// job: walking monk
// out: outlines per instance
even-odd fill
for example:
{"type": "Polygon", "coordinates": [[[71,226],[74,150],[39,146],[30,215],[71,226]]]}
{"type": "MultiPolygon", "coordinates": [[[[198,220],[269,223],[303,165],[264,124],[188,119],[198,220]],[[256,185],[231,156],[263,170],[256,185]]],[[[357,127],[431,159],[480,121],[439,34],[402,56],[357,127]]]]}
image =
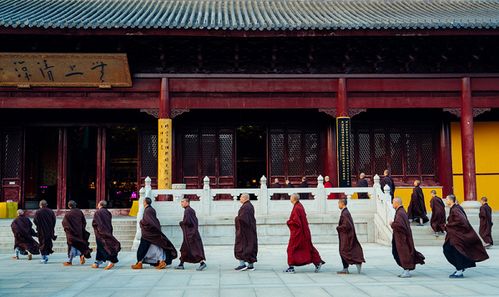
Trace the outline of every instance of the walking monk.
{"type": "Polygon", "coordinates": [[[143,202],[144,210],[143,217],[140,222],[141,232],[141,238],[137,253],[137,263],[131,266],[132,269],[143,269],[143,263],[149,264],[156,267],[156,269],[164,269],[166,266],[171,264],[173,259],[177,258],[177,251],[174,246],[167,237],[163,233],[161,229],[161,225],[157,217],[155,209],[151,206],[152,202],[151,198],[146,197],[143,202]]]}
{"type": "Polygon", "coordinates": [[[39,246],[40,252],[42,257],[41,262],[45,264],[48,262],[48,256],[53,253],[53,240],[56,240],[57,236],[55,234],[56,217],[53,211],[49,208],[46,200],[41,200],[39,204],[39,208],[35,213],[33,222],[35,224],[38,236],[39,246]]]}
{"type": "Polygon", "coordinates": [[[247,270],[252,271],[254,270],[254,263],[257,262],[258,245],[256,223],[254,208],[249,199],[249,194],[243,193],[240,197],[240,203],[242,204],[235,219],[235,237],[234,254],[236,259],[239,260],[239,266],[234,269],[237,271],[243,271],[247,270]]]}
{"type": "Polygon", "coordinates": [[[294,206],[287,224],[290,230],[290,237],[287,249],[288,259],[288,269],[283,272],[294,273],[295,271],[294,266],[301,266],[313,263],[315,266],[315,272],[319,272],[321,266],[326,263],[321,258],[318,252],[312,243],[311,233],[309,227],[304,207],[300,202],[300,196],[295,193],[290,196],[290,201],[294,206]]]}
{"type": "Polygon", "coordinates": [[[121,248],[120,242],[113,236],[112,215],[107,209],[107,202],[103,200],[98,203],[98,209],[94,215],[92,225],[94,229],[97,247],[96,262],[92,264],[92,268],[98,268],[102,264],[109,260],[107,266],[103,269],[108,270],[114,267],[118,260],[117,256],[121,248]]]}
{"type": "Polygon", "coordinates": [[[466,268],[476,267],[476,262],[480,262],[489,258],[489,257],[480,239],[469,222],[463,208],[458,205],[456,197],[453,195],[448,195],[446,200],[447,204],[450,208],[449,216],[447,222],[446,229],[447,233],[443,247],[443,251],[446,258],[457,270],[448,277],[453,278],[462,278],[464,277],[463,273],[466,268]]]}
{"type": "Polygon", "coordinates": [[[432,197],[430,201],[430,206],[432,211],[430,223],[431,227],[435,233],[436,238],[437,237],[444,234],[445,228],[446,218],[445,205],[442,199],[436,195],[436,191],[432,189],[431,193],[432,197]]]}
{"type": "Polygon", "coordinates": [[[195,210],[190,207],[190,200],[187,198],[183,198],[181,201],[181,205],[184,209],[184,213],[183,220],[179,224],[182,230],[183,234],[183,240],[182,245],[180,249],[181,256],[180,257],[180,264],[174,268],[179,269],[184,269],[184,262],[193,263],[200,263],[199,268],[198,266],[197,271],[202,271],[207,267],[205,263],[205,255],[202,241],[198,229],[198,221],[195,210]]]}
{"type": "Polygon", "coordinates": [[[397,264],[404,269],[403,273],[398,277],[407,278],[411,277],[410,271],[415,269],[415,264],[425,264],[424,260],[425,258],[422,254],[415,250],[413,238],[409,220],[406,212],[402,204],[401,198],[395,197],[392,202],[393,207],[396,211],[394,220],[390,225],[393,230],[392,247],[392,254],[397,264]]]}
{"type": "Polygon", "coordinates": [[[33,230],[31,220],[24,215],[24,211],[20,208],[17,212],[17,216],[11,224],[11,228],[14,235],[15,242],[14,243],[15,255],[13,258],[17,260],[19,259],[19,255],[28,255],[28,260],[32,260],[32,254],[39,254],[39,246],[37,242],[33,239],[33,236],[37,236],[36,232],[33,230]]]}
{"type": "Polygon", "coordinates": [[[410,221],[417,221],[419,226],[424,226],[422,225],[429,221],[427,215],[423,192],[420,186],[420,181],[415,179],[414,183],[414,187],[407,213],[410,221]]]}
{"type": "Polygon", "coordinates": [[[489,248],[493,245],[492,234],[492,228],[493,224],[492,219],[492,210],[488,204],[488,200],[487,197],[482,197],[481,200],[482,206],[480,207],[480,211],[479,215],[480,221],[479,233],[483,240],[485,244],[483,245],[487,248],[489,248]]]}
{"type": "Polygon", "coordinates": [[[68,260],[62,264],[65,266],[71,266],[74,257],[79,256],[81,265],[85,264],[85,258],[91,258],[91,254],[92,250],[89,246],[89,241],[90,233],[86,231],[86,220],[82,211],[78,209],[75,201],[71,200],[68,203],[69,211],[65,215],[62,222],[63,227],[66,234],[68,249],[68,260]]]}
{"type": "Polygon", "coordinates": [[[339,239],[339,251],[343,266],[343,270],[336,272],[339,274],[349,274],[348,269],[349,265],[356,265],[358,274],[360,274],[362,264],[365,260],[363,254],[363,250],[356,236],[355,227],[352,217],[347,207],[347,199],[340,199],[338,202],[338,207],[342,210],[337,228],[336,227],[339,239]]]}

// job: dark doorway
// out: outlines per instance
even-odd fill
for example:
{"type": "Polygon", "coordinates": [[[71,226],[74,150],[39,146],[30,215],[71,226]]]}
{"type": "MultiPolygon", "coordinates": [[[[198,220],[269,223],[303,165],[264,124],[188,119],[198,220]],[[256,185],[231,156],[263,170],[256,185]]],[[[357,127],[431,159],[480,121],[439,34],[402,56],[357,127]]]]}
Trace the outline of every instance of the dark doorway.
{"type": "Polygon", "coordinates": [[[68,128],[68,153],[67,158],[68,162],[67,173],[67,201],[73,200],[77,203],[78,207],[84,209],[95,208],[96,202],[96,184],[97,162],[97,128],[93,127],[76,127],[74,128],[68,128]]]}
{"type": "Polygon", "coordinates": [[[107,130],[107,148],[108,156],[107,175],[106,179],[108,192],[109,207],[114,208],[127,208],[131,207],[131,196],[137,196],[137,158],[138,136],[137,127],[116,126],[107,130]]]}
{"type": "Polygon", "coordinates": [[[56,208],[57,204],[57,182],[58,142],[59,128],[53,128],[30,127],[26,129],[25,158],[25,182],[24,189],[25,193],[24,208],[29,209],[33,209],[38,208],[39,201],[43,199],[47,201],[50,207],[56,208]]]}
{"type": "Polygon", "coordinates": [[[237,128],[236,132],[237,172],[237,186],[240,188],[254,188],[260,186],[259,182],[262,175],[266,175],[266,129],[261,126],[245,125],[237,128]]]}

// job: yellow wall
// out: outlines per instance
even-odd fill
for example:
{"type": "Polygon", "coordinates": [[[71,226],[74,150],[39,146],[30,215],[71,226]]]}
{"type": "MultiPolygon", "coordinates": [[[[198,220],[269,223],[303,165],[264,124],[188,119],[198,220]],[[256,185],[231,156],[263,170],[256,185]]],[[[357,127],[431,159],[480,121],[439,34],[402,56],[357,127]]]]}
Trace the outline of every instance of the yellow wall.
{"type": "MultiPolygon", "coordinates": [[[[474,134],[477,188],[477,193],[478,197],[487,196],[489,200],[489,204],[494,210],[499,211],[499,122],[474,122],[474,134]]],[[[451,123],[451,145],[452,153],[453,181],[454,193],[457,197],[459,201],[463,201],[464,191],[463,187],[461,143],[460,122],[451,123]]]]}
{"type": "MultiPolygon", "coordinates": [[[[411,187],[396,187],[395,192],[395,196],[398,197],[402,198],[404,209],[405,207],[406,211],[409,205],[413,188],[411,187]]],[[[442,197],[442,188],[440,187],[421,187],[423,191],[424,195],[427,212],[431,212],[430,204],[431,196],[430,192],[431,190],[435,190],[437,192],[437,196],[442,197]]]]}

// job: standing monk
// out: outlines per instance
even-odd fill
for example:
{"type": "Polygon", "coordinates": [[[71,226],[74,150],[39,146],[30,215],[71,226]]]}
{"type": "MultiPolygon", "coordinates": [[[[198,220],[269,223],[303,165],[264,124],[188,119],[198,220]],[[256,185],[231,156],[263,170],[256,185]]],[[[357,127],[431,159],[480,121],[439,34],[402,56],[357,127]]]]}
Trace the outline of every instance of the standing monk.
{"type": "Polygon", "coordinates": [[[109,260],[108,265],[103,269],[108,270],[114,267],[118,260],[117,256],[121,248],[120,242],[113,236],[112,215],[107,209],[107,202],[103,200],[98,203],[98,209],[95,213],[92,223],[94,230],[96,240],[97,248],[96,260],[94,264],[92,264],[92,268],[98,268],[102,264],[109,260]]]}
{"type": "Polygon", "coordinates": [[[40,209],[36,211],[33,221],[36,227],[38,235],[38,239],[40,247],[40,251],[42,258],[41,262],[45,264],[48,262],[48,256],[54,252],[52,248],[53,246],[53,240],[56,240],[57,236],[55,234],[56,217],[53,211],[49,208],[46,200],[41,200],[39,204],[40,209]]]}
{"type": "Polygon", "coordinates": [[[479,233],[483,240],[485,244],[483,245],[487,248],[489,248],[493,245],[492,234],[491,235],[493,223],[492,220],[492,211],[489,205],[488,206],[488,201],[487,197],[483,197],[482,196],[481,201],[482,206],[480,207],[480,211],[479,215],[480,221],[479,233]]]}
{"type": "Polygon", "coordinates": [[[28,255],[28,260],[32,260],[32,254],[39,254],[39,246],[37,242],[32,238],[38,234],[33,230],[31,220],[24,215],[24,211],[20,208],[17,212],[17,217],[12,221],[11,228],[14,235],[15,241],[14,243],[15,255],[12,259],[19,259],[19,255],[28,255]]]}
{"type": "Polygon", "coordinates": [[[174,268],[179,269],[184,269],[184,262],[193,263],[200,263],[200,265],[197,269],[197,271],[202,271],[207,267],[204,261],[206,260],[202,241],[198,229],[198,221],[195,210],[190,207],[190,200],[187,198],[183,198],[181,201],[181,205],[184,209],[184,213],[183,220],[179,224],[182,230],[183,234],[183,240],[182,245],[180,249],[181,256],[180,257],[180,264],[174,268]]]}
{"type": "Polygon", "coordinates": [[[427,215],[423,192],[420,186],[420,181],[415,179],[414,183],[414,187],[413,192],[411,196],[411,200],[408,209],[408,217],[410,221],[417,221],[419,226],[423,226],[423,224],[429,221],[427,215]]]}
{"type": "Polygon", "coordinates": [[[257,262],[258,245],[255,214],[254,208],[249,199],[249,194],[243,193],[240,197],[240,203],[242,204],[235,219],[235,237],[234,254],[236,259],[239,260],[239,266],[234,269],[237,271],[242,271],[247,270],[254,271],[254,262],[257,262]]]}
{"type": "Polygon", "coordinates": [[[447,233],[443,247],[443,251],[446,258],[456,269],[456,271],[448,277],[453,278],[464,278],[463,271],[468,268],[472,267],[476,267],[476,262],[480,262],[489,258],[487,253],[480,239],[469,222],[463,209],[457,203],[457,198],[453,195],[448,195],[446,200],[447,204],[450,208],[449,216],[447,222],[446,229],[447,233]]]}
{"type": "Polygon", "coordinates": [[[68,260],[62,264],[65,266],[71,266],[73,258],[80,255],[80,263],[82,266],[85,262],[85,258],[91,258],[91,254],[92,250],[89,246],[89,241],[90,233],[86,231],[86,220],[82,211],[78,209],[75,201],[71,200],[68,203],[69,211],[65,215],[62,222],[62,225],[66,234],[68,249],[68,260]]]}
{"type": "Polygon", "coordinates": [[[410,271],[415,269],[415,264],[425,264],[424,259],[426,258],[415,249],[410,223],[406,212],[402,204],[402,200],[397,197],[392,200],[392,207],[396,210],[394,221],[390,225],[393,230],[392,247],[392,254],[397,264],[404,269],[403,273],[398,277],[407,278],[411,277],[410,271]]]}
{"type": "Polygon", "coordinates": [[[390,192],[391,198],[393,201],[395,189],[395,184],[391,176],[390,175],[390,171],[387,169],[385,169],[383,175],[384,175],[380,182],[381,188],[384,193],[384,186],[387,185],[390,187],[390,192]]]}
{"type": "Polygon", "coordinates": [[[319,272],[321,266],[326,263],[321,258],[318,252],[312,243],[311,233],[309,227],[304,207],[300,202],[300,196],[295,193],[290,196],[290,201],[294,206],[287,224],[290,230],[290,237],[287,249],[288,259],[288,269],[283,272],[294,273],[295,271],[294,266],[301,266],[313,263],[315,266],[315,272],[319,272]]]}
{"type": "MultiPolygon", "coordinates": [[[[368,182],[365,177],[365,173],[361,172],[359,176],[359,181],[358,179],[356,187],[369,187],[368,182]]],[[[356,194],[358,195],[358,199],[369,199],[369,196],[367,192],[360,192],[356,194]]]]}
{"type": "Polygon", "coordinates": [[[365,262],[363,254],[363,250],[356,236],[355,227],[352,217],[347,207],[347,199],[340,199],[338,202],[339,209],[342,210],[337,228],[336,227],[339,239],[339,251],[343,266],[343,270],[336,272],[339,274],[349,274],[348,267],[355,264],[357,268],[357,271],[360,275],[362,263],[365,262]]]}
{"type": "Polygon", "coordinates": [[[436,190],[431,191],[432,198],[430,202],[430,206],[432,211],[430,223],[431,227],[435,233],[436,238],[437,237],[444,234],[445,228],[446,218],[445,205],[441,198],[436,195],[436,190]]]}
{"type": "Polygon", "coordinates": [[[143,202],[144,210],[143,217],[140,222],[141,232],[141,238],[137,253],[137,263],[131,266],[132,269],[143,269],[143,263],[149,264],[156,267],[156,269],[164,269],[166,266],[171,264],[173,259],[177,258],[177,251],[174,246],[167,237],[163,233],[161,229],[161,225],[157,217],[155,209],[151,206],[152,202],[151,198],[146,197],[143,202]]]}

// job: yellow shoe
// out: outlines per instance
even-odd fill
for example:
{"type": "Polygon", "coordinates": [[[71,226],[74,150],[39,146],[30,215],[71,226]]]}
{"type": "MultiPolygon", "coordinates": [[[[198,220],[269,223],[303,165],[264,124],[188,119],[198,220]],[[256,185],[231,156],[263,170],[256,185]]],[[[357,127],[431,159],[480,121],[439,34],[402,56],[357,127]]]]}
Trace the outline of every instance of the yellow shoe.
{"type": "Polygon", "coordinates": [[[64,261],[63,266],[72,266],[72,263],[70,262],[65,262],[64,261]]]}
{"type": "Polygon", "coordinates": [[[165,261],[161,261],[158,265],[157,267],[156,265],[156,269],[160,270],[161,269],[165,269],[167,265],[165,261]]]}
{"type": "Polygon", "coordinates": [[[135,263],[137,264],[131,265],[132,270],[133,269],[142,269],[143,267],[142,268],[142,263],[140,262],[135,263]]]}
{"type": "Polygon", "coordinates": [[[109,270],[113,268],[114,267],[114,263],[110,263],[103,269],[105,270],[109,270]]]}
{"type": "Polygon", "coordinates": [[[91,268],[99,268],[99,265],[95,263],[94,262],[91,266],[91,268]]]}
{"type": "Polygon", "coordinates": [[[85,258],[82,254],[80,257],[80,263],[81,265],[85,264],[85,258]]]}

